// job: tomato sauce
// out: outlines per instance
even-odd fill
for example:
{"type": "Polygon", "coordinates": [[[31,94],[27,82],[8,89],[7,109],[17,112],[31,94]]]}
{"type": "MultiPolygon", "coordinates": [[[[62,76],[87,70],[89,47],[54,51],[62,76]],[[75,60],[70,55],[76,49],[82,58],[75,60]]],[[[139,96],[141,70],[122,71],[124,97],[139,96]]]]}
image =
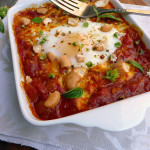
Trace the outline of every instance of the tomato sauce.
{"type": "MultiPolygon", "coordinates": [[[[150,78],[146,75],[150,67],[150,51],[146,49],[145,45],[142,41],[138,33],[131,27],[127,28],[126,34],[122,39],[122,45],[115,53],[118,59],[123,61],[130,60],[134,60],[140,64],[143,68],[145,72],[141,72],[138,68],[134,68],[134,74],[132,78],[124,81],[117,79],[116,82],[112,82],[102,77],[106,75],[106,71],[102,71],[100,72],[95,69],[89,69],[88,73],[84,76],[85,83],[83,87],[84,91],[90,94],[90,97],[86,99],[83,98],[83,104],[82,109],[78,109],[76,106],[77,99],[67,99],[62,96],[60,102],[55,108],[49,108],[44,106],[44,101],[47,99],[50,92],[59,91],[62,95],[66,90],[59,82],[60,77],[64,75],[68,71],[65,69],[60,69],[58,63],[54,64],[50,62],[47,58],[44,60],[40,60],[39,56],[33,52],[32,44],[24,38],[32,39],[31,35],[26,36],[30,30],[31,26],[27,27],[24,31],[21,27],[21,25],[18,21],[20,17],[24,16],[28,16],[28,18],[32,19],[35,17],[41,17],[35,10],[35,8],[29,9],[19,12],[14,18],[14,31],[18,48],[18,52],[20,57],[20,63],[24,76],[29,76],[32,78],[33,82],[29,84],[25,83],[23,85],[31,107],[32,111],[36,117],[42,120],[47,120],[59,118],[67,116],[91,109],[124,99],[133,96],[146,92],[150,91],[150,78]],[[58,75],[56,75],[54,79],[49,79],[48,74],[52,72],[54,67],[59,71],[58,75]],[[141,41],[137,46],[134,41],[141,41]],[[140,50],[144,51],[140,54],[140,50]]],[[[46,4],[46,8],[50,8],[49,16],[53,18],[62,18],[57,23],[65,23],[65,21],[69,17],[62,15],[62,10],[58,10],[56,13],[56,8],[54,5],[46,4]]],[[[38,30],[44,28],[37,24],[38,30]]],[[[115,22],[107,18],[107,22],[115,22]]],[[[92,18],[92,21],[95,21],[95,18],[92,18]]]]}

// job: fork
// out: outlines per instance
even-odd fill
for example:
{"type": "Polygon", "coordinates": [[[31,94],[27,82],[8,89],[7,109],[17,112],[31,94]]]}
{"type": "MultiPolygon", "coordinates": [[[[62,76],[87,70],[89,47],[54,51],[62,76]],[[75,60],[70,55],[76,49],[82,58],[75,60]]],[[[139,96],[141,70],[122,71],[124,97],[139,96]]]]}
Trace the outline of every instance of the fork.
{"type": "MultiPolygon", "coordinates": [[[[82,18],[87,18],[96,16],[96,12],[94,11],[93,6],[91,6],[85,3],[81,2],[78,0],[51,0],[52,4],[53,3],[62,9],[69,13],[82,18]]],[[[95,8],[98,12],[99,16],[100,14],[109,13],[118,13],[129,14],[131,13],[145,15],[150,15],[150,11],[149,10],[145,10],[129,9],[119,9],[117,8],[113,9],[109,9],[95,8]]]]}

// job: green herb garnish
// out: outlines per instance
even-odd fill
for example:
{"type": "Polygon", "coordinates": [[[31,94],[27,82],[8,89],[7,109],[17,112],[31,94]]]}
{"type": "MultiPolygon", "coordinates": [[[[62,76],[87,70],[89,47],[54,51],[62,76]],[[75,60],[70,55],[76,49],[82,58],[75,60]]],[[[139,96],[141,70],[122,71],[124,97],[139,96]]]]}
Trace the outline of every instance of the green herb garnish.
{"type": "Polygon", "coordinates": [[[47,40],[47,38],[45,37],[43,37],[40,42],[40,45],[43,45],[47,40]]]}
{"type": "Polygon", "coordinates": [[[86,28],[90,25],[88,24],[90,23],[86,22],[82,25],[86,28]]]}
{"type": "Polygon", "coordinates": [[[138,45],[140,44],[140,41],[135,41],[135,44],[138,45]]]}
{"type": "Polygon", "coordinates": [[[36,17],[31,20],[35,23],[42,23],[43,19],[39,17],[36,17]]]}
{"type": "Polygon", "coordinates": [[[84,44],[81,44],[80,46],[81,50],[84,46],[84,44]]]}
{"type": "Polygon", "coordinates": [[[63,11],[63,15],[69,14],[65,11],[63,11]]]}
{"type": "Polygon", "coordinates": [[[21,25],[21,28],[25,29],[25,25],[21,25]]]}
{"type": "Polygon", "coordinates": [[[93,7],[95,14],[96,12],[97,18],[97,22],[98,22],[100,18],[107,18],[111,19],[122,22],[123,21],[119,18],[116,18],[116,17],[110,14],[105,14],[101,15],[100,16],[98,11],[95,7],[94,5],[93,7]]]}
{"type": "Polygon", "coordinates": [[[87,0],[78,0],[83,2],[87,0]]]}
{"type": "Polygon", "coordinates": [[[121,43],[119,42],[118,42],[114,44],[116,48],[117,46],[117,48],[121,47],[121,43]]]}
{"type": "Polygon", "coordinates": [[[5,31],[4,26],[4,25],[1,19],[0,22],[0,32],[4,33],[4,29],[5,31]]]}
{"type": "Polygon", "coordinates": [[[0,17],[3,19],[7,14],[9,8],[6,6],[1,6],[0,9],[0,17]]]}
{"type": "Polygon", "coordinates": [[[113,35],[113,37],[118,38],[118,32],[115,32],[113,35]]]}
{"type": "Polygon", "coordinates": [[[48,77],[49,75],[49,78],[55,78],[55,75],[53,73],[49,73],[48,77]]]}
{"type": "Polygon", "coordinates": [[[45,60],[46,58],[46,54],[44,54],[40,56],[41,61],[42,60],[45,60]]]}
{"type": "Polygon", "coordinates": [[[104,79],[107,79],[113,82],[115,82],[118,77],[119,79],[119,74],[117,68],[116,69],[112,69],[111,71],[111,69],[107,71],[106,76],[104,76],[104,79]]]}
{"type": "Polygon", "coordinates": [[[56,9],[59,10],[59,8],[60,7],[56,6],[56,9]]]}
{"type": "Polygon", "coordinates": [[[129,60],[125,61],[131,64],[135,67],[137,68],[142,72],[143,72],[143,68],[140,64],[135,61],[131,60],[129,60]]]}
{"type": "Polygon", "coordinates": [[[91,68],[93,65],[94,64],[90,61],[86,63],[87,67],[91,68]]]}
{"type": "Polygon", "coordinates": [[[41,30],[40,29],[39,35],[42,36],[43,35],[43,31],[41,30]]]}
{"type": "Polygon", "coordinates": [[[126,97],[123,95],[119,97],[121,98],[119,99],[124,99],[126,97]]]}
{"type": "Polygon", "coordinates": [[[73,43],[71,44],[76,47],[77,46],[77,42],[75,42],[73,43]]]}
{"type": "Polygon", "coordinates": [[[88,48],[86,48],[86,51],[90,51],[90,49],[88,48]]]}
{"type": "Polygon", "coordinates": [[[79,87],[75,88],[61,95],[64,97],[67,98],[80,98],[83,94],[83,88],[79,87]]]}
{"type": "Polygon", "coordinates": [[[145,52],[141,49],[139,51],[140,56],[141,55],[145,52]]]}

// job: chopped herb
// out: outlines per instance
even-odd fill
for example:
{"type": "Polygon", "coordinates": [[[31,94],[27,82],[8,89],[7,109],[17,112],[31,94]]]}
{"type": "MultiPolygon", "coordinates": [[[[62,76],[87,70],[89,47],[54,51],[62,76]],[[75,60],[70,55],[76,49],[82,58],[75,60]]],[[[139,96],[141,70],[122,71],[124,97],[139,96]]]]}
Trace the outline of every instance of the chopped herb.
{"type": "Polygon", "coordinates": [[[91,68],[93,65],[94,64],[90,61],[86,63],[87,67],[91,68]]]}
{"type": "Polygon", "coordinates": [[[116,48],[117,46],[117,48],[121,47],[121,43],[119,42],[118,42],[114,44],[116,48]]]}
{"type": "Polygon", "coordinates": [[[65,11],[63,11],[63,15],[69,14],[65,11]]]}
{"type": "Polygon", "coordinates": [[[140,41],[135,41],[135,44],[138,45],[140,44],[140,41]]]}
{"type": "Polygon", "coordinates": [[[141,55],[145,52],[141,49],[139,51],[140,56],[141,55]]]}
{"type": "Polygon", "coordinates": [[[41,30],[40,29],[39,35],[42,36],[43,35],[43,31],[41,30]]]}
{"type": "Polygon", "coordinates": [[[35,23],[42,23],[43,19],[39,17],[36,17],[31,20],[35,23]]]}
{"type": "Polygon", "coordinates": [[[49,75],[49,78],[55,78],[55,75],[53,73],[49,73],[48,77],[49,75]]]}
{"type": "Polygon", "coordinates": [[[0,32],[4,33],[4,29],[5,31],[4,26],[4,25],[1,19],[0,22],[0,32]]]}
{"type": "Polygon", "coordinates": [[[59,10],[59,8],[60,7],[56,6],[56,9],[59,10]]]}
{"type": "Polygon", "coordinates": [[[140,64],[135,61],[131,60],[129,60],[125,61],[131,64],[135,67],[137,68],[142,72],[143,72],[143,68],[140,64]]]}
{"type": "Polygon", "coordinates": [[[25,25],[21,25],[21,28],[25,29],[25,25]]]}
{"type": "Polygon", "coordinates": [[[43,37],[40,42],[41,46],[42,45],[47,41],[47,38],[45,37],[43,37]]]}
{"type": "Polygon", "coordinates": [[[121,98],[119,99],[124,99],[126,97],[123,95],[119,97],[121,98]]]}
{"type": "Polygon", "coordinates": [[[113,82],[115,82],[118,77],[119,79],[119,74],[117,68],[113,69],[111,71],[111,69],[107,71],[106,76],[104,76],[104,79],[107,79],[113,82]]]}
{"type": "Polygon", "coordinates": [[[78,0],[83,2],[87,0],[78,0]]]}
{"type": "Polygon", "coordinates": [[[86,22],[82,25],[86,28],[90,25],[88,24],[90,23],[86,22]]]}
{"type": "Polygon", "coordinates": [[[118,32],[115,32],[113,36],[113,37],[118,38],[118,32]]]}
{"type": "Polygon", "coordinates": [[[0,17],[3,19],[7,14],[9,8],[6,6],[1,6],[0,9],[0,17]]]}
{"type": "Polygon", "coordinates": [[[73,43],[71,44],[76,47],[77,46],[77,42],[75,42],[73,43]]]}
{"type": "Polygon", "coordinates": [[[41,61],[42,60],[45,60],[46,58],[46,54],[44,54],[40,56],[41,61]]]}
{"type": "Polygon", "coordinates": [[[86,51],[89,51],[91,49],[87,48],[86,47],[86,51]]]}
{"type": "Polygon", "coordinates": [[[67,98],[80,98],[83,94],[83,88],[79,87],[75,88],[61,95],[64,97],[67,98]]]}
{"type": "Polygon", "coordinates": [[[84,44],[81,44],[80,46],[81,50],[84,46],[84,44]]]}

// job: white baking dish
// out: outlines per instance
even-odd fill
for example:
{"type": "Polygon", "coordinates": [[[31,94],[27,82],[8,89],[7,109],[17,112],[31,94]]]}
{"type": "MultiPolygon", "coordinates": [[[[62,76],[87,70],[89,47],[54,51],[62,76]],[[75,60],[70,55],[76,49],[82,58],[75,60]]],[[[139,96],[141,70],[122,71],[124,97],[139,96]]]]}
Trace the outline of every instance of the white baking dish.
{"type": "MultiPolygon", "coordinates": [[[[117,102],[101,107],[70,116],[58,119],[46,121],[41,121],[34,117],[29,107],[25,93],[25,91],[21,88],[20,84],[22,79],[21,74],[19,63],[19,57],[17,51],[17,46],[15,40],[14,33],[12,28],[13,20],[13,16],[19,11],[28,7],[31,7],[31,4],[36,4],[35,7],[39,5],[48,1],[49,0],[30,0],[29,2],[19,5],[17,5],[11,8],[8,13],[9,31],[13,61],[14,71],[17,91],[18,95],[18,98],[21,109],[23,115],[27,121],[34,125],[43,126],[58,124],[63,123],[73,123],[89,127],[98,127],[106,130],[115,131],[121,131],[135,126],[140,123],[143,119],[145,114],[146,109],[150,106],[150,92],[136,96],[117,102]]],[[[144,31],[138,24],[132,16],[128,15],[124,17],[130,24],[134,24],[140,28],[144,31]]],[[[144,32],[143,39],[147,45],[147,46],[150,50],[150,48],[148,44],[150,41],[150,35],[146,35],[148,34],[144,32]]],[[[123,8],[119,0],[110,0],[115,7],[118,8],[123,8]]]]}

